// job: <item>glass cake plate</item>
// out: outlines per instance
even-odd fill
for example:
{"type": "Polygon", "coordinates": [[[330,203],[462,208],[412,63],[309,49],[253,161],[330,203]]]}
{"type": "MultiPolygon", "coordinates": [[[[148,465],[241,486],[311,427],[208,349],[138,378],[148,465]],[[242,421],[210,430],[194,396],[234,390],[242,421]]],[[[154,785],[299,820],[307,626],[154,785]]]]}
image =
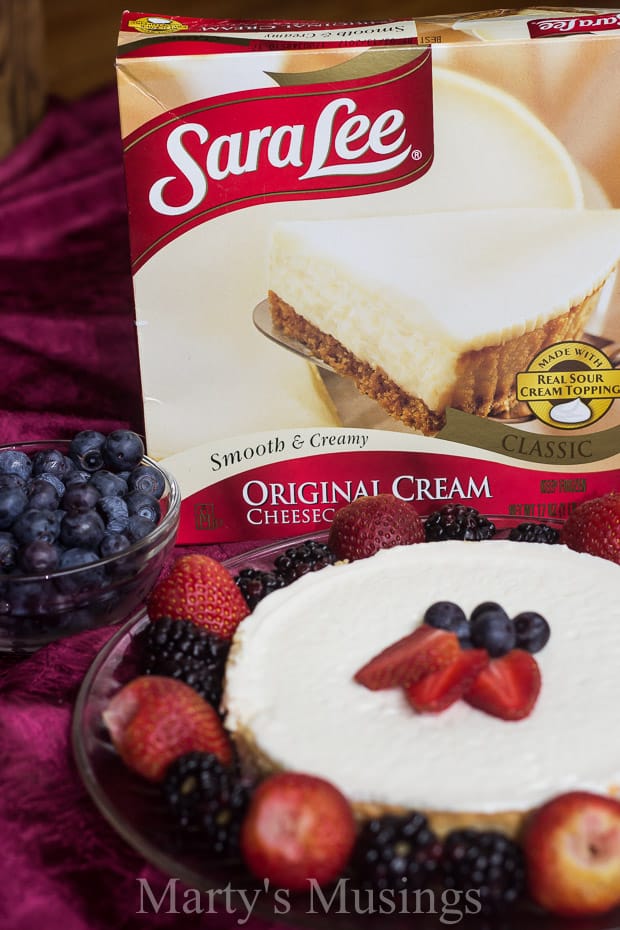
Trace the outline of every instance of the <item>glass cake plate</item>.
{"type": "MultiPolygon", "coordinates": [[[[231,915],[238,925],[252,927],[252,917],[279,923],[285,928],[315,927],[326,930],[439,930],[452,925],[471,930],[567,930],[567,919],[542,914],[524,906],[499,917],[466,916],[462,902],[455,908],[450,900],[442,901],[441,893],[428,890],[404,904],[396,896],[394,913],[376,897],[356,896],[347,881],[319,893],[313,890],[296,895],[253,880],[239,862],[223,862],[193,853],[182,848],[156,788],[129,771],[120,760],[111,744],[101,714],[115,691],[137,674],[136,639],[149,620],[144,610],[121,627],[98,654],[83,681],[75,706],[72,728],[73,750],[81,780],[101,814],[129,845],[162,873],[182,883],[176,892],[176,906],[181,913],[185,893],[194,908],[198,899],[206,915],[217,913],[231,915]],[[373,904],[376,913],[367,913],[373,904]]],[[[292,545],[311,538],[309,533],[296,539],[288,539],[253,549],[224,562],[234,574],[244,567],[269,569],[275,557],[292,545]]],[[[600,917],[570,921],[570,930],[619,930],[620,911],[600,917]]],[[[505,518],[497,518],[498,538],[507,534],[505,518]]],[[[159,887],[155,904],[161,899],[164,911],[171,898],[162,899],[159,887]]],[[[324,540],[327,534],[311,534],[314,539],[324,540]]]]}

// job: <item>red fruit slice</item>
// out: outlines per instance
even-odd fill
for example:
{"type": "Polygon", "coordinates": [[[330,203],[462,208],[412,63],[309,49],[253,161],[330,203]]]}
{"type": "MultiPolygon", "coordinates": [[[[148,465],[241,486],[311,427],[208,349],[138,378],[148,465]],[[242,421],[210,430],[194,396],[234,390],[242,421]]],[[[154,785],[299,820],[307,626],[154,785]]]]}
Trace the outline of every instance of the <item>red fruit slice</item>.
{"type": "Polygon", "coordinates": [[[573,791],[555,797],[533,812],[526,825],[523,843],[528,870],[530,894],[536,903],[555,914],[568,917],[578,917],[605,913],[620,904],[620,803],[614,798],[585,791],[573,791]]]}
{"type": "Polygon", "coordinates": [[[412,683],[429,674],[444,668],[457,658],[461,650],[458,638],[454,633],[432,627],[423,623],[410,634],[386,648],[357,671],[354,677],[356,682],[372,690],[381,690],[412,683]]]}
{"type": "Polygon", "coordinates": [[[124,686],[113,696],[103,714],[103,720],[108,729],[112,743],[125,764],[135,772],[148,780],[156,782],[163,778],[167,767],[178,757],[190,751],[200,751],[214,753],[225,766],[232,762],[231,744],[215,709],[192,688],[180,681],[162,676],[140,676],[124,686]]]}
{"type": "Polygon", "coordinates": [[[491,715],[510,721],[523,719],[531,713],[539,694],[541,686],[541,677],[538,665],[534,657],[525,651],[516,649],[499,658],[491,660],[488,666],[480,672],[473,684],[463,697],[470,705],[491,715]]]}
{"type": "Polygon", "coordinates": [[[244,861],[252,873],[260,879],[268,879],[274,886],[295,890],[307,890],[312,879],[322,886],[337,878],[345,868],[355,841],[356,823],[351,806],[342,793],[331,783],[321,778],[303,773],[283,772],[267,777],[255,791],[242,827],[241,848],[244,861]]]}
{"type": "Polygon", "coordinates": [[[408,701],[418,713],[437,713],[446,709],[463,697],[483,669],[488,666],[490,660],[486,649],[463,650],[453,662],[439,671],[429,674],[405,687],[405,693],[408,701]]]}

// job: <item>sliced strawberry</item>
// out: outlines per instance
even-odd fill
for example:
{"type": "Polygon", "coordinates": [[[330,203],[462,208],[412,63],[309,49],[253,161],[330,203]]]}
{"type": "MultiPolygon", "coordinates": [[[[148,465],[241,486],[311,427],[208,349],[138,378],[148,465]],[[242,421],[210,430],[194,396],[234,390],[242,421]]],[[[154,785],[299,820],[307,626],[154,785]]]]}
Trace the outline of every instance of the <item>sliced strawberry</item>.
{"type": "Polygon", "coordinates": [[[408,701],[418,713],[437,713],[446,709],[462,697],[469,689],[479,674],[489,663],[489,653],[484,649],[472,649],[461,651],[454,661],[444,668],[405,686],[405,693],[408,701]]]}
{"type": "Polygon", "coordinates": [[[373,658],[355,673],[354,681],[372,690],[382,690],[415,682],[424,676],[444,668],[457,658],[461,650],[458,638],[454,633],[422,624],[410,634],[394,643],[373,658]]]}
{"type": "Polygon", "coordinates": [[[516,648],[502,657],[491,660],[488,666],[480,672],[473,684],[463,697],[472,706],[487,713],[505,720],[519,720],[528,716],[536,703],[541,686],[541,676],[537,662],[531,654],[516,648]]]}

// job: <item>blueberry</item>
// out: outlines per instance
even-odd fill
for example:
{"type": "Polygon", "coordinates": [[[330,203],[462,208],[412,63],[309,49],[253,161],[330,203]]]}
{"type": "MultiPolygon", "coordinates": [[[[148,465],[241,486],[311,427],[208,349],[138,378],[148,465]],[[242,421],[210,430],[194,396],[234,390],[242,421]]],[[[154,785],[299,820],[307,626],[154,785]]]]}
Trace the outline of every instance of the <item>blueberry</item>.
{"type": "Polygon", "coordinates": [[[86,484],[91,480],[91,473],[81,470],[76,468],[68,474],[64,481],[66,489],[86,484]]]}
{"type": "Polygon", "coordinates": [[[0,489],[11,488],[15,488],[26,489],[28,481],[15,473],[0,473],[0,489]]]}
{"type": "Polygon", "coordinates": [[[90,482],[100,493],[101,497],[106,497],[114,495],[124,497],[127,495],[128,489],[125,479],[107,470],[103,469],[93,475],[90,482]]]}
{"type": "Polygon", "coordinates": [[[139,435],[130,430],[119,429],[112,432],[107,436],[103,448],[103,456],[106,466],[114,472],[118,472],[131,469],[140,463],[144,455],[144,445],[139,435]]]}
{"type": "Polygon", "coordinates": [[[159,502],[156,498],[138,491],[134,491],[127,496],[126,501],[129,515],[137,514],[149,520],[153,523],[158,523],[161,513],[159,502]]]}
{"type": "Polygon", "coordinates": [[[49,610],[50,600],[54,594],[52,581],[44,578],[32,580],[13,576],[9,581],[7,596],[10,612],[15,615],[22,617],[31,614],[44,614],[49,610]]]}
{"type": "Polygon", "coordinates": [[[163,495],[165,488],[165,481],[161,472],[151,465],[145,464],[136,467],[130,474],[128,480],[128,485],[129,491],[139,491],[149,495],[158,499],[163,495]]]}
{"type": "Polygon", "coordinates": [[[60,541],[66,548],[80,548],[95,551],[105,533],[105,524],[100,515],[94,509],[83,512],[75,512],[67,513],[62,522],[60,541]]]}
{"type": "Polygon", "coordinates": [[[42,480],[46,481],[54,487],[60,498],[65,494],[65,484],[58,476],[50,472],[44,472],[38,477],[42,480]]]}
{"type": "Polygon", "coordinates": [[[99,553],[102,558],[108,558],[116,556],[126,551],[132,545],[127,536],[122,533],[106,533],[99,544],[99,553]]]}
{"type": "Polygon", "coordinates": [[[82,513],[91,510],[95,508],[100,498],[100,493],[94,485],[90,483],[88,484],[76,484],[68,488],[65,493],[62,502],[63,509],[68,513],[82,513]]]}
{"type": "Polygon", "coordinates": [[[14,522],[25,509],[28,505],[28,499],[26,494],[21,488],[6,488],[0,490],[0,530],[6,530],[10,528],[14,522]]]}
{"type": "Polygon", "coordinates": [[[492,604],[483,609],[481,604],[473,613],[470,624],[471,634],[471,641],[476,648],[485,648],[491,657],[498,657],[510,652],[516,645],[516,630],[513,622],[499,605],[492,604]]]}
{"type": "Polygon", "coordinates": [[[52,543],[41,540],[35,540],[21,550],[19,556],[19,564],[22,570],[28,574],[44,574],[55,571],[58,567],[60,558],[60,553],[57,547],[52,543]]]}
{"type": "Polygon", "coordinates": [[[127,535],[132,542],[137,542],[154,530],[154,523],[150,520],[138,514],[134,514],[129,517],[129,520],[127,530],[127,535]]]}
{"type": "Polygon", "coordinates": [[[454,633],[460,638],[469,638],[470,634],[470,628],[469,623],[465,614],[461,607],[455,603],[450,601],[438,601],[431,605],[427,610],[424,616],[424,622],[433,627],[446,630],[454,633]]]}
{"type": "Polygon", "coordinates": [[[513,621],[516,632],[516,644],[517,648],[523,649],[531,653],[535,653],[543,649],[549,640],[551,631],[548,621],[539,613],[532,611],[524,611],[515,616],[513,621]]]}
{"type": "Polygon", "coordinates": [[[18,547],[17,543],[12,533],[4,531],[0,532],[0,570],[7,572],[14,568],[16,562],[18,547]]]}
{"type": "Polygon", "coordinates": [[[479,614],[488,610],[492,610],[503,611],[503,608],[496,602],[488,601],[486,602],[482,602],[475,607],[472,611],[470,615],[470,622],[474,620],[479,614]]]}
{"type": "Polygon", "coordinates": [[[107,438],[101,433],[93,430],[83,430],[75,435],[70,444],[68,452],[69,457],[77,466],[81,470],[92,473],[103,467],[103,461],[102,448],[107,438]]]}
{"type": "Polygon", "coordinates": [[[59,535],[63,512],[43,509],[35,509],[29,507],[21,513],[12,526],[12,532],[20,545],[25,546],[37,539],[55,543],[59,535]]]}
{"type": "Polygon", "coordinates": [[[28,488],[28,506],[37,509],[41,509],[54,510],[58,508],[60,497],[59,493],[52,483],[39,476],[31,481],[28,488]]]}
{"type": "Polygon", "coordinates": [[[66,459],[63,453],[57,450],[43,450],[38,452],[33,456],[32,463],[32,476],[38,476],[44,473],[54,474],[62,482],[67,472],[67,466],[66,459]]]}
{"type": "Polygon", "coordinates": [[[27,454],[23,452],[15,450],[4,450],[0,452],[0,473],[11,474],[16,474],[23,479],[26,480],[30,477],[32,466],[31,460],[27,454]]]}
{"type": "Polygon", "coordinates": [[[71,574],[59,576],[56,580],[57,587],[63,594],[78,593],[100,586],[104,579],[105,575],[103,566],[94,564],[100,561],[96,552],[82,547],[67,548],[61,555],[59,566],[60,571],[82,569],[71,574]]]}
{"type": "Polygon", "coordinates": [[[129,518],[128,506],[125,500],[118,496],[101,497],[98,503],[98,509],[104,520],[107,533],[122,533],[127,529],[129,518]]]}

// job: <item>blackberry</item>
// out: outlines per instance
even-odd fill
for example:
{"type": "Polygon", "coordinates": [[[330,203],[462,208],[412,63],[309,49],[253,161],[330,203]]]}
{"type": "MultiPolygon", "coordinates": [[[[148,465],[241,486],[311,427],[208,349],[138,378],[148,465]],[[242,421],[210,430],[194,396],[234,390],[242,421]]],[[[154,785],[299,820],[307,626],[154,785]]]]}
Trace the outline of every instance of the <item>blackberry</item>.
{"type": "Polygon", "coordinates": [[[282,577],[272,572],[249,567],[241,570],[235,577],[235,581],[246,601],[250,610],[253,610],[260,601],[271,592],[286,585],[282,577]]]}
{"type": "Polygon", "coordinates": [[[436,835],[430,828],[426,817],[417,811],[406,815],[386,815],[366,821],[359,833],[350,861],[353,882],[364,890],[414,890],[428,887],[438,876],[442,847],[436,835]]]}
{"type": "Polygon", "coordinates": [[[552,544],[558,544],[560,537],[559,531],[555,528],[543,523],[538,524],[525,522],[511,528],[509,535],[509,539],[513,541],[552,544]]]}
{"type": "Polygon", "coordinates": [[[496,526],[475,508],[459,504],[448,504],[430,514],[425,522],[425,533],[427,541],[456,540],[473,540],[477,541],[490,539],[496,534],[496,526]]]}
{"type": "Polygon", "coordinates": [[[483,912],[497,911],[515,904],[525,892],[526,876],[524,856],[520,846],[498,831],[479,831],[472,829],[454,830],[445,837],[443,854],[441,862],[443,883],[445,888],[476,892],[483,912]]]}
{"type": "Polygon", "coordinates": [[[224,670],[229,648],[228,642],[186,620],[175,620],[166,617],[150,622],[143,633],[141,670],[144,674],[163,675],[183,681],[195,690],[217,709],[219,707],[222,691],[224,670]]]}
{"type": "Polygon", "coordinates": [[[319,570],[336,561],[336,556],[326,543],[310,539],[300,544],[287,548],[284,553],[278,556],[274,562],[275,573],[282,578],[285,584],[289,584],[306,573],[319,570]]]}
{"type": "Polygon", "coordinates": [[[168,767],[162,786],[165,802],[180,832],[181,843],[195,847],[202,848],[220,858],[238,858],[241,826],[250,800],[250,785],[240,778],[237,767],[224,767],[214,754],[195,751],[181,756],[168,767]]]}

